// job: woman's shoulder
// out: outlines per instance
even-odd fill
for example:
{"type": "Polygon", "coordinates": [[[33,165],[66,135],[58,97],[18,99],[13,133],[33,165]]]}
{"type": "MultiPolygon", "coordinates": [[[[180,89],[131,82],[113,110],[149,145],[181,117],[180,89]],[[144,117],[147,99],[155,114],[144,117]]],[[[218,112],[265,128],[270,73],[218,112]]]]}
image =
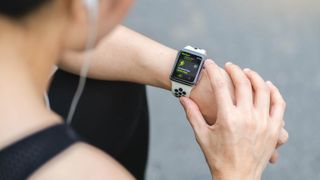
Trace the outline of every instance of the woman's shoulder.
{"type": "Polygon", "coordinates": [[[86,179],[84,180],[91,179],[135,179],[130,173],[111,157],[100,150],[92,146],[85,143],[76,143],[70,147],[60,154],[55,157],[39,169],[32,175],[30,179],[79,179],[77,180],[86,179]]]}

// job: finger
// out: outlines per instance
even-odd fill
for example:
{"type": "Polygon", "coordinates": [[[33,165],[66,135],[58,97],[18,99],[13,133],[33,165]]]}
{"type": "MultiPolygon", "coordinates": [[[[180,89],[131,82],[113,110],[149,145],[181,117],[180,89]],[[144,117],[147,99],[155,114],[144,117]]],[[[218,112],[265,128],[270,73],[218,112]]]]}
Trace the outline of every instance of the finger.
{"type": "Polygon", "coordinates": [[[279,157],[279,154],[277,150],[275,150],[271,157],[269,161],[270,163],[274,164],[278,161],[279,157]]]}
{"type": "Polygon", "coordinates": [[[252,89],[251,83],[247,77],[240,68],[240,67],[231,63],[227,63],[225,66],[225,68],[227,72],[232,80],[235,88],[235,93],[236,105],[239,106],[243,107],[247,109],[251,108],[253,104],[252,89]]]}
{"type": "Polygon", "coordinates": [[[217,111],[220,112],[218,111],[228,112],[232,106],[233,107],[234,107],[232,97],[228,88],[228,83],[221,71],[219,67],[211,60],[207,60],[205,63],[205,69],[207,73],[214,93],[217,106],[217,111]]]}
{"type": "Polygon", "coordinates": [[[270,90],[261,76],[257,73],[256,72],[249,69],[245,69],[244,72],[251,82],[252,87],[254,91],[254,104],[257,109],[261,110],[268,115],[269,115],[270,103],[270,90]]]}
{"type": "Polygon", "coordinates": [[[277,148],[278,148],[284,144],[287,143],[288,139],[289,139],[289,135],[287,131],[283,128],[281,130],[277,144],[277,148]]]}
{"type": "MultiPolygon", "coordinates": [[[[288,141],[289,135],[288,137],[288,132],[283,128],[282,128],[278,141],[276,148],[277,149],[288,141]]],[[[279,154],[277,150],[275,150],[271,157],[269,161],[270,163],[274,164],[278,161],[279,157],[279,154]]]]}
{"type": "Polygon", "coordinates": [[[286,107],[286,104],[284,100],[277,87],[276,87],[269,81],[268,80],[267,84],[270,90],[270,96],[271,94],[270,103],[270,114],[271,118],[278,121],[282,124],[283,118],[284,120],[284,115],[286,107]]]}
{"type": "Polygon", "coordinates": [[[181,97],[180,100],[181,103],[184,108],[187,118],[189,122],[193,128],[196,132],[202,128],[206,126],[208,126],[201,113],[197,105],[190,99],[185,97],[181,97]]]}

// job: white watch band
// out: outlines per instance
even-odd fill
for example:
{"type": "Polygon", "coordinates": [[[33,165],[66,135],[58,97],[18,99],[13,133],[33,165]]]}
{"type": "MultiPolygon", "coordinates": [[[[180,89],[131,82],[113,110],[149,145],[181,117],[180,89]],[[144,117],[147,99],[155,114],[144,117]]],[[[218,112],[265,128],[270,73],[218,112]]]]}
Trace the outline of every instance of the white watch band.
{"type": "MultiPolygon", "coordinates": [[[[188,97],[189,97],[193,88],[193,86],[186,85],[175,81],[170,81],[172,82],[171,89],[174,96],[178,97],[178,98],[183,96],[188,97]]],[[[206,50],[192,47],[193,46],[187,46],[182,49],[184,49],[196,52],[202,54],[207,55],[206,52],[206,50]]]]}
{"type": "Polygon", "coordinates": [[[184,85],[184,84],[173,81],[172,82],[172,92],[174,96],[179,97],[186,96],[184,97],[189,97],[192,89],[193,88],[192,86],[184,85]]]}
{"type": "Polygon", "coordinates": [[[197,52],[201,54],[207,55],[206,50],[192,47],[193,46],[187,46],[182,49],[185,49],[197,52]]]}

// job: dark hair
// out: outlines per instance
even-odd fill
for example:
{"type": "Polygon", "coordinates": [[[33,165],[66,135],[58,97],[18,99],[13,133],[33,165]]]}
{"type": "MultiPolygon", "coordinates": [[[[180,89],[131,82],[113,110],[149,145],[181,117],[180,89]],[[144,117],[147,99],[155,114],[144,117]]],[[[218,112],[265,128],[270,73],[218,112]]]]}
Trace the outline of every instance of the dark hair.
{"type": "Polygon", "coordinates": [[[4,15],[7,16],[14,18],[19,18],[24,16],[30,13],[34,10],[35,10],[45,3],[49,1],[50,0],[0,0],[0,15],[4,15]]]}

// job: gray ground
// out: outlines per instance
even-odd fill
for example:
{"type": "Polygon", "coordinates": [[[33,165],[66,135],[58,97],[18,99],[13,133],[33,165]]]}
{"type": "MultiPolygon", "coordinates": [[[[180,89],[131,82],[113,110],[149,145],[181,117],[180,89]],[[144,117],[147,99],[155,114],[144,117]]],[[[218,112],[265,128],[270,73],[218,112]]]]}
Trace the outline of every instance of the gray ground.
{"type": "MultiPolygon", "coordinates": [[[[285,179],[295,180],[310,179],[320,179],[320,111],[319,107],[320,99],[320,73],[319,69],[320,61],[320,0],[314,0],[164,0],[137,0],[133,9],[126,22],[127,25],[165,44],[178,49],[187,44],[196,45],[207,49],[211,57],[215,58],[221,66],[229,59],[243,67],[249,67],[258,71],[267,79],[272,81],[280,88],[288,103],[288,108],[286,116],[287,128],[291,135],[289,143],[281,149],[281,158],[277,165],[269,166],[262,179],[280,180],[285,179]]],[[[182,110],[176,99],[172,98],[168,92],[149,87],[148,91],[151,113],[151,149],[147,176],[149,180],[175,180],[179,179],[192,180],[210,179],[209,173],[202,155],[194,140],[193,135],[182,110]]]]}

